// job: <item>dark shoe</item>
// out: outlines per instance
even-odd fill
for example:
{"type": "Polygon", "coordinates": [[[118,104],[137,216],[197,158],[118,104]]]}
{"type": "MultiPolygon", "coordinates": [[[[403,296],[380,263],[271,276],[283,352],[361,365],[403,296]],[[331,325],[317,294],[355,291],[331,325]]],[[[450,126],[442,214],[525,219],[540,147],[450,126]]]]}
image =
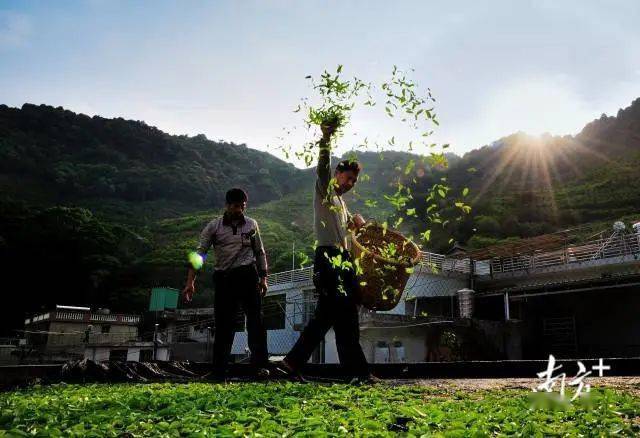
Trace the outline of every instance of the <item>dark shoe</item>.
{"type": "Polygon", "coordinates": [[[357,376],[352,378],[349,382],[350,385],[358,386],[367,385],[371,385],[378,384],[383,382],[383,379],[381,379],[371,374],[368,375],[364,376],[357,376]]]}
{"type": "Polygon", "coordinates": [[[284,378],[296,382],[303,383],[307,383],[307,380],[303,377],[301,373],[292,367],[283,360],[278,362],[273,363],[273,376],[277,378],[284,378]]]}
{"type": "Polygon", "coordinates": [[[259,367],[255,372],[255,375],[256,379],[260,380],[264,380],[268,379],[271,375],[271,373],[269,369],[263,367],[259,367]]]}

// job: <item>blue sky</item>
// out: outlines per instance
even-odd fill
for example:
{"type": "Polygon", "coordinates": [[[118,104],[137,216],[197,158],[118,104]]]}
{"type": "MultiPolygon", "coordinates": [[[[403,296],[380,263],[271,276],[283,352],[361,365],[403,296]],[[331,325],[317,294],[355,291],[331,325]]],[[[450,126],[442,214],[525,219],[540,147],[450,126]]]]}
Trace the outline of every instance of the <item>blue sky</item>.
{"type": "MultiPolygon", "coordinates": [[[[50,104],[85,113],[142,120],[172,134],[205,134],[210,138],[245,143],[254,148],[272,151],[283,128],[299,124],[292,111],[300,97],[310,94],[305,76],[344,63],[345,71],[378,83],[388,76],[392,66],[415,69],[415,80],[433,90],[441,125],[435,133],[435,141],[451,143],[453,152],[462,153],[514,132],[573,134],[602,113],[613,114],[640,95],[640,1],[461,1],[457,2],[321,1],[133,1],[103,0],[71,1],[0,1],[0,103],[19,107],[25,102],[50,104]]],[[[352,125],[355,131],[391,136],[394,128],[373,118],[355,117],[352,125]]]]}

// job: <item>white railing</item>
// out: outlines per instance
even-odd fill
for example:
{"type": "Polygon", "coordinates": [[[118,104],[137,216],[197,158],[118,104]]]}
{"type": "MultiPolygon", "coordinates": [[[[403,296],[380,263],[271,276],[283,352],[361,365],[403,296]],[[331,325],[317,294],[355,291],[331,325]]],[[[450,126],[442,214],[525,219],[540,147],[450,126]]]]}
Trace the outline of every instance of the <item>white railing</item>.
{"type": "Polygon", "coordinates": [[[84,313],[73,312],[63,311],[59,311],[55,312],[55,318],[59,320],[65,320],[80,321],[84,320],[84,313]]]}
{"type": "Polygon", "coordinates": [[[100,322],[115,322],[117,321],[117,317],[116,315],[106,314],[91,314],[90,319],[91,321],[100,322]]]}
{"type": "Polygon", "coordinates": [[[436,274],[451,273],[459,273],[468,274],[470,271],[470,263],[468,259],[449,258],[441,254],[426,252],[422,251],[421,254],[421,259],[419,263],[423,268],[422,271],[426,268],[428,272],[436,274]]]}
{"type": "Polygon", "coordinates": [[[578,246],[568,247],[564,249],[530,255],[523,255],[490,260],[493,273],[503,273],[565,265],[624,256],[640,254],[640,237],[634,234],[623,236],[619,236],[612,239],[601,239],[583,244],[578,246]]]}
{"type": "Polygon", "coordinates": [[[121,321],[123,322],[136,324],[140,321],[140,317],[136,315],[122,315],[121,317],[121,321]]]}
{"type": "MultiPolygon", "coordinates": [[[[549,267],[629,255],[640,254],[640,237],[636,234],[631,234],[614,238],[596,240],[585,244],[555,251],[543,252],[532,255],[522,255],[489,260],[474,261],[474,273],[478,275],[487,275],[491,273],[501,273],[523,271],[532,269],[549,267]]],[[[468,258],[450,258],[440,254],[428,252],[421,252],[420,265],[420,272],[430,274],[446,274],[451,273],[470,274],[470,262],[468,258]]],[[[268,280],[270,286],[285,284],[312,281],[313,267],[305,267],[305,268],[280,272],[269,275],[268,280]]]]}
{"type": "Polygon", "coordinates": [[[268,275],[268,282],[270,286],[281,284],[290,283],[305,282],[312,281],[313,275],[313,266],[299,269],[280,272],[275,273],[268,275]]]}
{"type": "Polygon", "coordinates": [[[140,321],[140,315],[110,314],[99,314],[83,312],[65,311],[53,311],[55,312],[42,314],[29,319],[25,319],[25,325],[51,319],[66,321],[83,321],[111,323],[115,323],[138,324],[140,321]]]}
{"type": "Polygon", "coordinates": [[[421,256],[419,264],[429,269],[433,272],[439,272],[443,270],[443,266],[445,261],[445,256],[440,254],[427,252],[421,252],[421,256]]]}

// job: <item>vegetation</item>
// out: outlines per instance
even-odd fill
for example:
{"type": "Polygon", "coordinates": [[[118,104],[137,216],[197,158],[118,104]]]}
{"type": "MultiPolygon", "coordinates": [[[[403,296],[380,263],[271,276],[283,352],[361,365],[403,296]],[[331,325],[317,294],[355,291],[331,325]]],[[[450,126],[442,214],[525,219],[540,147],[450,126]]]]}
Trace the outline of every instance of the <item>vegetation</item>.
{"type": "Polygon", "coordinates": [[[0,436],[169,436],[187,436],[191,437],[252,435],[271,436],[306,435],[321,436],[390,436],[400,434],[411,436],[595,436],[621,435],[634,436],[640,432],[637,420],[640,415],[640,405],[637,398],[625,393],[608,390],[592,394],[591,406],[574,402],[564,409],[534,408],[530,406],[530,394],[522,390],[447,391],[417,386],[395,386],[355,387],[343,385],[332,385],[277,383],[257,383],[218,385],[196,383],[192,384],[96,385],[56,385],[0,394],[0,436]]]}

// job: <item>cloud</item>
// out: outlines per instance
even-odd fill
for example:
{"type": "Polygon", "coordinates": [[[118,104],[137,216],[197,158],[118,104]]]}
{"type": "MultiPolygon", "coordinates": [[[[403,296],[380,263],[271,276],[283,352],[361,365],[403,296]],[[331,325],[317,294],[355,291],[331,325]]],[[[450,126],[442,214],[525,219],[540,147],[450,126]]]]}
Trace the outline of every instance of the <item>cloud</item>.
{"type": "Polygon", "coordinates": [[[25,46],[32,34],[32,30],[33,28],[31,19],[27,15],[6,11],[0,11],[0,49],[13,49],[25,46]]]}

